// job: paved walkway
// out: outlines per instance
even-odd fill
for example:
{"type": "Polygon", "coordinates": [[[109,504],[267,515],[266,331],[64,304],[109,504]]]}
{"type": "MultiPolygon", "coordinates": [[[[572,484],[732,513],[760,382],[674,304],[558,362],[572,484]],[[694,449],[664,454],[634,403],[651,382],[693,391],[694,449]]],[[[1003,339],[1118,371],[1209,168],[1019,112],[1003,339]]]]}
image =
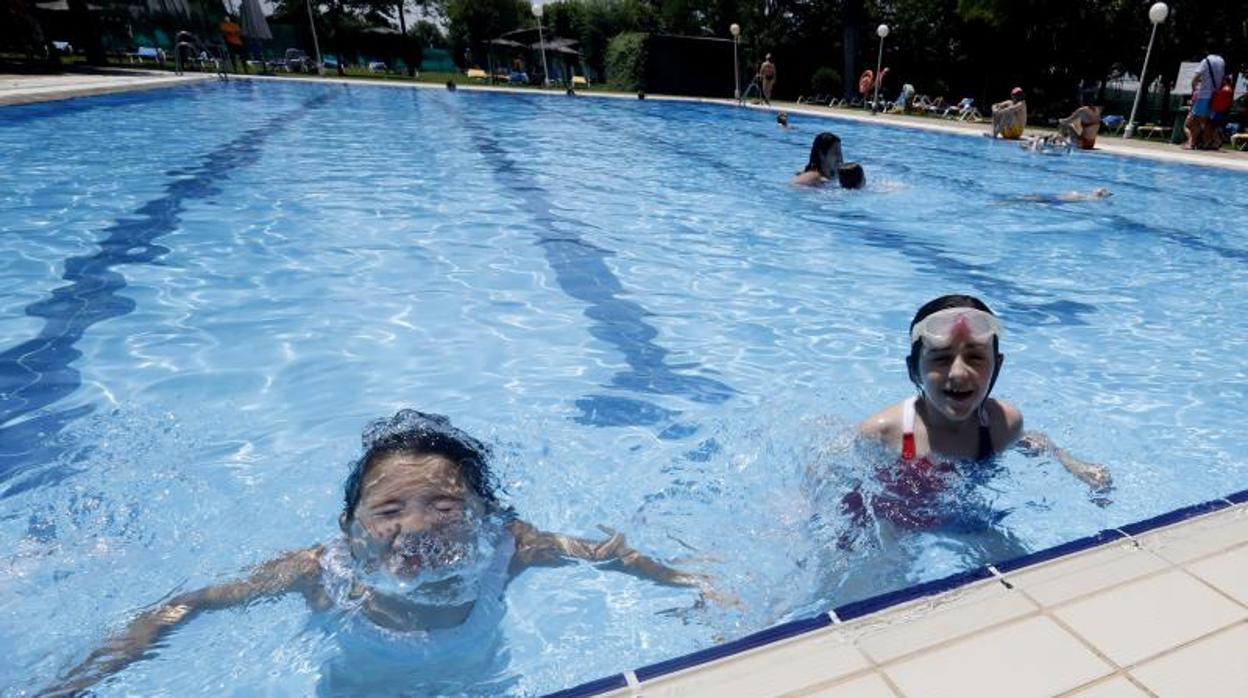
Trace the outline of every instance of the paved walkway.
{"type": "Polygon", "coordinates": [[[173,86],[215,79],[211,74],[191,73],[180,76],[164,71],[111,70],[99,73],[78,73],[54,75],[20,75],[0,74],[0,106],[60,100],[86,96],[173,86]]]}

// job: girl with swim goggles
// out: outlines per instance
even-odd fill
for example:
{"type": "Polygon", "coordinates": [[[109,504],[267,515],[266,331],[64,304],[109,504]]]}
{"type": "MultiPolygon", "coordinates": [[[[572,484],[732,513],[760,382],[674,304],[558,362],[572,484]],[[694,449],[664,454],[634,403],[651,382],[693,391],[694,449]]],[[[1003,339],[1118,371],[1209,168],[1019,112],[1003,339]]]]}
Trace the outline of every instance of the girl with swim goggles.
{"type": "MultiPolygon", "coordinates": [[[[877,443],[898,459],[880,474],[886,496],[873,507],[877,514],[914,528],[925,528],[936,522],[912,515],[920,506],[912,500],[936,493],[948,485],[948,475],[955,472],[952,463],[987,460],[1012,446],[1031,456],[1046,455],[1056,458],[1069,471],[1100,493],[1109,488],[1111,481],[1107,468],[1077,459],[1040,432],[1024,432],[1022,412],[1008,402],[989,397],[1005,359],[998,349],[1004,328],[986,304],[973,296],[951,295],[934,299],[920,308],[910,325],[911,351],[906,361],[910,378],[919,394],[890,406],[860,423],[859,434],[864,440],[877,443]]],[[[867,502],[847,500],[847,507],[864,513],[867,502]]]]}

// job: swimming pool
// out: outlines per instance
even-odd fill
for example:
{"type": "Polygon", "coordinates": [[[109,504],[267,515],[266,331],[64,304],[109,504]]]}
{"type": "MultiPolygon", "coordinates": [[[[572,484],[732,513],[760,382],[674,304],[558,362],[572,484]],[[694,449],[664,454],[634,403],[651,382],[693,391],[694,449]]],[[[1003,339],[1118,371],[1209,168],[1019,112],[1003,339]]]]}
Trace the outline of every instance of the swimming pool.
{"type": "MultiPolygon", "coordinates": [[[[1241,226],[1248,176],[1091,153],[1046,158],[986,140],[800,118],[785,132],[762,113],[708,105],[245,82],[0,109],[0,382],[0,542],[0,637],[12,638],[0,668],[6,694],[41,686],[135,610],[178,591],[229,578],[278,552],[334,537],[343,479],[364,422],[407,405],[444,414],[495,444],[508,502],[539,527],[593,536],[599,523],[622,529],[639,549],[694,559],[744,599],[746,612],[691,608],[695,596],[584,566],[527,572],[512,583],[499,643],[484,661],[444,662],[437,675],[391,677],[373,666],[359,673],[380,693],[401,680],[415,692],[537,694],[709,645],[871,589],[940,577],[1013,547],[1038,548],[1248,486],[1236,419],[1248,385],[1244,361],[1248,243],[1241,226]],[[979,294],[1004,318],[1007,364],[995,392],[1024,408],[1028,422],[1080,455],[1110,465],[1119,486],[1104,508],[1055,463],[1010,455],[974,495],[1002,517],[995,537],[926,535],[830,561],[826,493],[809,487],[808,468],[835,479],[852,465],[847,432],[864,415],[907,394],[905,325],[919,303],[947,291],[979,294]],[[822,128],[842,135],[847,157],[866,163],[866,191],[797,191],[786,184],[822,128]],[[1055,205],[1018,201],[1020,195],[1100,187],[1116,192],[1108,201],[1055,205]]],[[[106,693],[332,692],[342,671],[334,641],[299,599],[199,617],[154,658],[121,672],[106,693]]]]}

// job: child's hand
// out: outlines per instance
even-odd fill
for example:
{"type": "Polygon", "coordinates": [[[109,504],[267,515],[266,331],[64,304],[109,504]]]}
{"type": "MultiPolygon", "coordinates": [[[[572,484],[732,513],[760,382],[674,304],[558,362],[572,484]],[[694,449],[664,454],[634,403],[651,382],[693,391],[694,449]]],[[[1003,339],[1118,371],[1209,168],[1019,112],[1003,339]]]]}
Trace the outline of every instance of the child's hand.
{"type": "Polygon", "coordinates": [[[1112,487],[1112,477],[1107,467],[1103,465],[1092,463],[1083,463],[1076,475],[1091,487],[1095,492],[1104,492],[1112,487]]]}
{"type": "Polygon", "coordinates": [[[733,593],[720,590],[716,587],[714,578],[710,575],[702,573],[680,572],[673,578],[673,583],[698,589],[702,598],[722,608],[727,609],[731,608],[744,613],[747,609],[741,599],[733,593]]]}

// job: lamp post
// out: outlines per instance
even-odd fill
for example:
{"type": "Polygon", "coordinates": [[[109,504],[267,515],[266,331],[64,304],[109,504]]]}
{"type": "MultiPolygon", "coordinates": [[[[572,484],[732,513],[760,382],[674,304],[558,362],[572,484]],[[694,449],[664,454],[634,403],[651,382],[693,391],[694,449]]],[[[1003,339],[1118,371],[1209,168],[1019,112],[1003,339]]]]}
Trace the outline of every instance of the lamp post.
{"type": "Polygon", "coordinates": [[[741,29],[739,24],[734,23],[730,25],[729,30],[733,37],[734,79],[734,99],[740,100],[741,96],[740,92],[739,83],[738,50],[739,37],[741,29]]]}
{"type": "Polygon", "coordinates": [[[307,0],[306,5],[308,13],[311,32],[314,44],[314,50],[316,58],[317,74],[323,76],[324,74],[324,68],[320,51],[315,25],[313,12],[311,4],[311,0],[307,0]]]}
{"type": "Polygon", "coordinates": [[[1129,120],[1124,132],[1124,139],[1133,137],[1135,130],[1135,120],[1141,96],[1145,89],[1145,76],[1158,26],[1168,17],[1169,8],[1165,3],[1157,2],[1151,6],[1148,12],[1148,16],[1153,26],[1144,62],[1139,78],[1139,85],[1129,120]]]}
{"type": "Polygon", "coordinates": [[[877,58],[877,69],[875,75],[875,87],[871,110],[873,114],[877,111],[878,100],[880,87],[882,82],[880,73],[882,64],[882,55],[884,40],[890,32],[889,27],[885,24],[880,24],[877,28],[876,33],[880,40],[878,57],[877,58]]]}
{"type": "Polygon", "coordinates": [[[539,32],[539,44],[541,48],[541,52],[543,65],[543,86],[548,87],[550,83],[547,65],[544,41],[543,37],[541,20],[543,13],[543,6],[540,4],[534,4],[532,7],[532,13],[537,20],[539,32]]]}

